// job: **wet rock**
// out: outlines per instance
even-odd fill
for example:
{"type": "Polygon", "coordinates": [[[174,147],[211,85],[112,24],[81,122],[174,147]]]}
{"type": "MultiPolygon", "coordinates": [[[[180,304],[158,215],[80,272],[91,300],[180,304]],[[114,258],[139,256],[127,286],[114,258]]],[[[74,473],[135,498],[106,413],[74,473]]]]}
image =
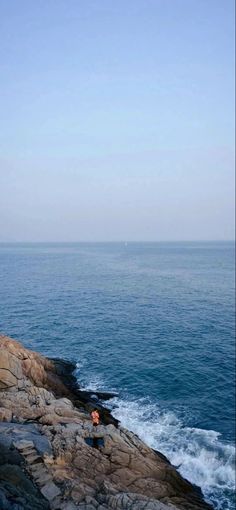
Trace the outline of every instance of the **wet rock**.
{"type": "Polygon", "coordinates": [[[78,390],[77,390],[77,395],[81,397],[79,398],[90,400],[88,399],[97,400],[101,400],[103,401],[111,399],[115,397],[118,397],[119,394],[117,392],[99,391],[78,390]]]}

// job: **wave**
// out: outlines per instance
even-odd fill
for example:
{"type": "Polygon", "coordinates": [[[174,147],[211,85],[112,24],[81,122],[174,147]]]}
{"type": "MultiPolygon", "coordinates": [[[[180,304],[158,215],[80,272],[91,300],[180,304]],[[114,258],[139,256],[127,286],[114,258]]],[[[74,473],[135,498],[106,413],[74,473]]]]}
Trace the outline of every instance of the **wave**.
{"type": "MultiPolygon", "coordinates": [[[[124,427],[134,432],[150,447],[163,453],[178,470],[182,476],[201,488],[205,499],[211,503],[216,510],[235,510],[234,496],[235,492],[235,448],[231,443],[227,443],[221,440],[221,434],[213,430],[208,430],[187,426],[190,417],[185,414],[183,419],[178,416],[178,411],[173,412],[164,408],[158,402],[154,403],[147,398],[134,399],[115,397],[104,404],[111,409],[113,416],[119,420],[124,427]]],[[[86,370],[87,363],[86,360],[77,364],[76,374],[82,387],[91,390],[111,390],[104,382],[101,376],[96,373],[92,374],[86,370]]]]}
{"type": "Polygon", "coordinates": [[[76,365],[76,371],[75,375],[77,376],[80,387],[90,391],[96,391],[104,389],[104,384],[102,379],[99,375],[95,373],[93,374],[92,375],[90,371],[88,371],[86,376],[86,370],[83,370],[86,365],[86,360],[75,363],[77,364],[76,365]]]}
{"type": "Polygon", "coordinates": [[[225,443],[220,439],[220,433],[212,430],[207,430],[185,426],[175,413],[164,410],[156,404],[148,403],[146,399],[141,399],[134,401],[115,398],[110,402],[113,409],[112,414],[121,421],[122,425],[135,433],[151,447],[163,453],[179,471],[184,477],[201,488],[205,498],[213,504],[217,510],[229,510],[234,509],[233,496],[235,488],[235,449],[233,445],[225,443]]]}

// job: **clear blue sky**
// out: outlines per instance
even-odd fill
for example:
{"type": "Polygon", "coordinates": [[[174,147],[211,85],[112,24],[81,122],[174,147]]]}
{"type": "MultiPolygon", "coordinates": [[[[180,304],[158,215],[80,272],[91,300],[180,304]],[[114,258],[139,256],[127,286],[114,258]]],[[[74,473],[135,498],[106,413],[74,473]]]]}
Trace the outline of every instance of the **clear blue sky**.
{"type": "Polygon", "coordinates": [[[234,0],[13,0],[0,0],[1,43],[0,48],[1,75],[0,86],[0,155],[1,159],[0,176],[1,195],[0,206],[0,241],[198,240],[234,238],[234,0]]]}

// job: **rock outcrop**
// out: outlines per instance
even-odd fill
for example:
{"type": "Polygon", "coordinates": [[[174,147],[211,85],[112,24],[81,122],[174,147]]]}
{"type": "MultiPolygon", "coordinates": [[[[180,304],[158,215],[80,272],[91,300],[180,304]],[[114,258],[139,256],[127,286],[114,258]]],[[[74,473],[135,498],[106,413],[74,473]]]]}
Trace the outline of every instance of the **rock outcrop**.
{"type": "Polygon", "coordinates": [[[26,349],[19,343],[4,336],[0,336],[0,449],[2,453],[0,464],[0,509],[35,510],[41,509],[80,510],[128,509],[137,510],[210,510],[211,506],[204,502],[200,490],[183,478],[162,454],[155,452],[143,443],[137,436],[123,428],[112,416],[109,410],[104,407],[96,399],[96,405],[100,410],[102,424],[95,428],[90,421],[90,411],[94,405],[94,396],[79,389],[73,376],[73,364],[58,360],[51,360],[26,349]]]}

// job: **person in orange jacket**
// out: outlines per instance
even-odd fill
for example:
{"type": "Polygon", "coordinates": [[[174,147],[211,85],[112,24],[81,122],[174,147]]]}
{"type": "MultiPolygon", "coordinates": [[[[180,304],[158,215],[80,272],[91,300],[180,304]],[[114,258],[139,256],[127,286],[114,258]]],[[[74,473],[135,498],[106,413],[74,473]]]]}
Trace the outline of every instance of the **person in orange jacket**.
{"type": "Polygon", "coordinates": [[[99,413],[97,409],[94,409],[91,413],[91,417],[93,425],[94,426],[98,426],[100,422],[100,417],[99,413]]]}

